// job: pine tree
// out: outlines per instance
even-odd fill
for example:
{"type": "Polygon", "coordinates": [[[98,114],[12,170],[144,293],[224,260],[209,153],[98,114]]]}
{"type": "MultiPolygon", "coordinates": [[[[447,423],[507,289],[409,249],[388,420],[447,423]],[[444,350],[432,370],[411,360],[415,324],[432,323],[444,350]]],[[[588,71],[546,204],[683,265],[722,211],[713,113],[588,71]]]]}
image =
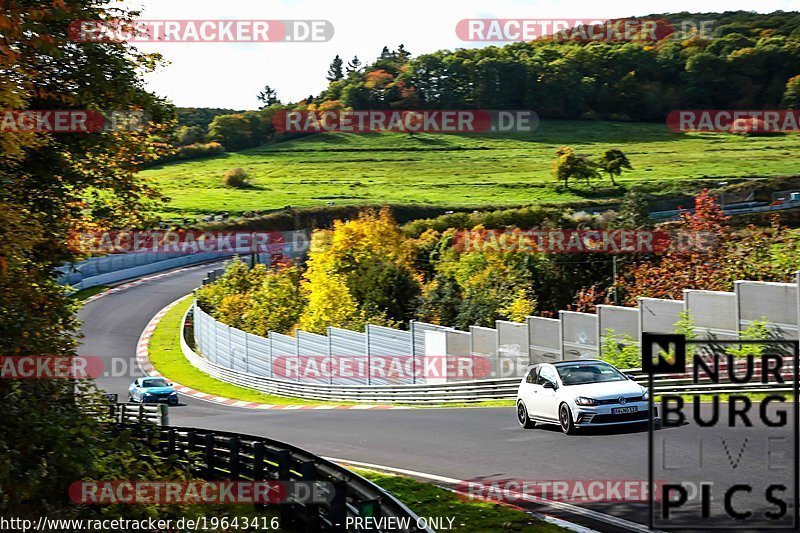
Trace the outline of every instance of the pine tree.
{"type": "Polygon", "coordinates": [[[397,51],[397,57],[404,62],[408,60],[410,58],[411,54],[410,52],[406,50],[403,44],[400,44],[397,51]]]}
{"type": "Polygon", "coordinates": [[[334,82],[340,80],[344,78],[343,67],[343,61],[338,54],[337,54],[331,63],[328,71],[327,78],[328,82],[334,82]]]}
{"type": "Polygon", "coordinates": [[[362,63],[358,58],[357,56],[354,56],[352,60],[348,62],[346,69],[346,73],[357,72],[360,70],[362,63]]]}
{"type": "Polygon", "coordinates": [[[257,99],[264,104],[261,109],[280,103],[280,101],[277,97],[277,91],[273,89],[268,85],[265,85],[264,89],[257,95],[257,99]]]}

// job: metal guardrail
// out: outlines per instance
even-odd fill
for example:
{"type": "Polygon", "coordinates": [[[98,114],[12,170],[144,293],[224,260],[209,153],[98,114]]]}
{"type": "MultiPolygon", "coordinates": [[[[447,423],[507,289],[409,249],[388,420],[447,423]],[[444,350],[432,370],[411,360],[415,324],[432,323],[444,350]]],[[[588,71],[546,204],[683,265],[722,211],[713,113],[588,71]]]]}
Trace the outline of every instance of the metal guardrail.
{"type": "MultiPolygon", "coordinates": [[[[198,369],[222,381],[276,395],[314,400],[379,403],[398,403],[423,405],[455,403],[475,403],[491,400],[515,399],[521,376],[431,384],[396,383],[392,384],[314,383],[294,381],[272,377],[257,372],[250,369],[251,361],[245,356],[243,365],[237,369],[220,364],[213,357],[207,358],[197,353],[187,344],[184,336],[193,334],[184,327],[181,333],[181,343],[184,355],[198,369]]],[[[663,393],[678,393],[690,395],[707,394],[712,392],[731,393],[747,391],[758,392],[790,392],[790,387],[774,383],[766,384],[754,383],[743,385],[732,383],[712,383],[706,378],[694,384],[689,376],[663,376],[656,376],[656,391],[663,393]]],[[[635,379],[640,382],[648,378],[638,368],[624,371],[636,375],[635,379]]],[[[223,268],[209,273],[204,284],[214,281],[221,275],[223,268]]],[[[230,350],[232,339],[229,326],[223,326],[228,328],[227,345],[230,350]]],[[[245,340],[243,348],[246,354],[250,343],[245,340]]],[[[228,360],[233,362],[233,350],[228,360]]],[[[292,349],[281,347],[292,353],[292,349]]],[[[293,349],[299,352],[299,345],[293,349]]]]}
{"type": "Polygon", "coordinates": [[[169,409],[166,404],[105,403],[91,402],[82,404],[84,411],[96,417],[101,421],[125,425],[140,424],[163,426],[169,426],[169,409]]]}
{"type": "MultiPolygon", "coordinates": [[[[392,532],[419,533],[434,533],[417,515],[395,497],[377,485],[341,466],[297,447],[268,438],[204,429],[169,426],[169,406],[162,404],[157,405],[93,402],[83,403],[84,410],[100,420],[131,431],[133,436],[142,441],[164,457],[176,456],[198,476],[206,480],[282,481],[325,482],[334,492],[328,503],[280,503],[281,524],[310,533],[319,531],[344,532],[353,529],[347,527],[347,517],[387,517],[392,532]],[[405,520],[409,526],[399,529],[393,524],[401,524],[405,520]]],[[[391,530],[377,527],[369,530],[378,533],[391,530]]]]}
{"type": "MultiPolygon", "coordinates": [[[[418,527],[419,517],[403,503],[379,486],[341,466],[294,446],[267,438],[212,430],[181,427],[157,427],[135,426],[132,433],[147,443],[158,453],[165,457],[177,456],[194,469],[196,474],[207,480],[283,481],[325,482],[333,488],[333,496],[328,503],[287,503],[279,505],[282,527],[308,532],[343,532],[354,530],[346,525],[347,517],[388,517],[392,532],[421,533],[435,533],[428,527],[418,527]],[[395,525],[405,522],[409,525],[398,529],[395,525]]],[[[389,532],[382,525],[368,530],[378,533],[389,532]]]]}
{"type": "Polygon", "coordinates": [[[283,397],[295,397],[314,400],[379,403],[434,404],[453,402],[473,403],[490,400],[513,398],[516,394],[519,378],[510,378],[436,384],[378,385],[344,385],[306,384],[271,378],[234,370],[216,364],[196,353],[188,344],[185,337],[186,328],[181,328],[180,340],[182,351],[191,364],[203,372],[217,379],[240,386],[283,397]]]}
{"type": "MultiPolygon", "coordinates": [[[[181,328],[181,346],[184,354],[193,366],[215,378],[229,383],[279,396],[315,400],[378,403],[396,403],[416,405],[432,405],[452,403],[476,403],[493,400],[515,399],[521,377],[504,378],[435,384],[375,385],[351,386],[317,384],[306,384],[265,377],[220,366],[194,352],[185,339],[186,328],[181,328]]],[[[784,392],[793,390],[789,385],[782,386],[778,383],[750,383],[746,384],[712,383],[710,379],[703,379],[698,383],[693,383],[691,376],[657,375],[655,390],[659,393],[676,393],[688,395],[697,395],[715,393],[757,392],[784,392]]],[[[632,374],[636,382],[645,382],[648,376],[639,368],[622,370],[627,374],[632,374]]]]}
{"type": "MultiPolygon", "coordinates": [[[[762,205],[739,206],[735,205],[727,206],[723,206],[723,212],[727,215],[735,215],[786,210],[800,207],[800,201],[793,201],[789,200],[779,204],[773,205],[763,203],[759,203],[762,205]]],[[[695,209],[677,209],[665,211],[652,212],[648,215],[652,219],[657,220],[678,219],[681,213],[693,213],[695,209]]]]}

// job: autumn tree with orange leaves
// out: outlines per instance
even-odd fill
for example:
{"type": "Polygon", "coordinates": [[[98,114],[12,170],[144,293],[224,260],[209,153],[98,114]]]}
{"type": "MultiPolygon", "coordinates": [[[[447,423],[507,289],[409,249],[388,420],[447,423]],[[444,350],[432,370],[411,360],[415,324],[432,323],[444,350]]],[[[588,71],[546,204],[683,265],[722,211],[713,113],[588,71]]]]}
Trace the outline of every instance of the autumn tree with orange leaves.
{"type": "MultiPolygon", "coordinates": [[[[0,0],[0,109],[2,113],[38,110],[142,111],[152,121],[139,131],[107,131],[89,134],[1,131],[0,141],[0,356],[74,356],[77,306],[55,282],[55,267],[75,257],[66,240],[72,230],[138,226],[146,219],[145,206],[160,197],[137,173],[142,163],[155,159],[165,150],[160,138],[171,127],[172,108],[144,89],[140,75],[154,66],[159,58],[140,54],[123,43],[75,43],[67,32],[72,21],[129,20],[134,14],[110,7],[111,0],[68,0],[48,2],[28,0],[0,0]]],[[[67,496],[69,484],[82,479],[145,479],[160,475],[186,480],[187,474],[154,457],[148,458],[127,436],[114,434],[82,410],[79,403],[98,394],[90,383],[67,380],[0,380],[0,406],[5,416],[0,436],[0,515],[32,519],[45,515],[54,518],[96,517],[109,512],[131,517],[196,515],[185,507],[163,509],[150,506],[130,506],[126,509],[98,509],[70,504],[67,496]],[[76,390],[83,395],[76,402],[76,390]]]]}
{"type": "Polygon", "coordinates": [[[800,266],[799,241],[796,233],[782,227],[776,215],[770,228],[750,227],[734,231],[715,197],[704,189],[696,198],[694,212],[683,212],[679,223],[673,229],[673,246],[664,254],[646,259],[636,264],[623,276],[620,286],[628,305],[637,305],[636,297],[650,297],[670,299],[683,299],[683,289],[731,291],[735,280],[744,279],[762,281],[789,281],[800,266]]]}

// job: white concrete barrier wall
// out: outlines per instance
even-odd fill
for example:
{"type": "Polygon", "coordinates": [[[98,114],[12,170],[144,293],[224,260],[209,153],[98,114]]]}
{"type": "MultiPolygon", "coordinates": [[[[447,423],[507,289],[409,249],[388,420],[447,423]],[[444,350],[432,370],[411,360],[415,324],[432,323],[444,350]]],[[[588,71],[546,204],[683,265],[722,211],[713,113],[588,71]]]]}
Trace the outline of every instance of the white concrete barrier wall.
{"type": "Polygon", "coordinates": [[[671,300],[651,298],[638,298],[640,314],[640,332],[659,333],[675,333],[681,318],[681,315],[684,311],[684,302],[681,300],[671,300]]]}
{"type": "MultiPolygon", "coordinates": [[[[410,359],[413,365],[424,366],[425,356],[448,357],[454,361],[464,357],[480,358],[491,365],[491,373],[478,379],[490,377],[494,379],[518,375],[527,364],[603,356],[601,351],[603,340],[612,334],[623,343],[625,337],[638,344],[642,332],[675,333],[683,314],[688,313],[700,338],[735,339],[740,331],[758,321],[766,321],[772,331],[786,339],[797,339],[800,308],[800,272],[795,283],[777,283],[737,281],[733,293],[685,289],[683,301],[639,297],[639,308],[599,305],[596,314],[561,311],[558,318],[527,317],[525,324],[498,320],[495,328],[472,326],[469,332],[413,321],[409,332],[370,324],[364,333],[329,327],[327,337],[298,330],[295,337],[271,332],[267,338],[252,335],[218,322],[195,306],[195,338],[200,351],[214,364],[237,371],[277,379],[292,378],[286,373],[285,360],[276,366],[276,360],[296,357],[331,356],[363,357],[369,371],[364,375],[343,378],[333,374],[305,380],[310,383],[353,385],[383,385],[425,383],[424,371],[396,379],[384,379],[376,376],[369,358],[396,357],[410,359]]],[[[447,376],[454,381],[464,381],[464,376],[447,376]]],[[[441,383],[441,376],[433,378],[441,383]]]]}
{"type": "Polygon", "coordinates": [[[598,334],[598,318],[596,314],[566,311],[560,311],[562,358],[568,360],[590,359],[599,357],[598,334]]]}
{"type": "Polygon", "coordinates": [[[693,323],[697,339],[702,340],[716,339],[721,340],[733,340],[738,339],[738,327],[736,303],[736,295],[732,292],[728,292],[697,290],[684,290],[685,309],[693,323]]]}
{"type": "Polygon", "coordinates": [[[507,377],[522,376],[531,361],[529,348],[530,344],[529,331],[527,324],[507,321],[496,321],[496,327],[498,334],[498,373],[495,377],[507,377]]]}
{"type": "Polygon", "coordinates": [[[562,359],[562,352],[560,334],[560,321],[557,319],[531,316],[526,319],[529,331],[530,347],[530,359],[532,363],[547,362],[554,362],[562,359]]]}
{"type": "Polygon", "coordinates": [[[798,283],[781,283],[742,281],[735,281],[736,302],[738,313],[739,331],[746,331],[753,322],[767,321],[771,330],[776,336],[786,339],[798,339],[798,283]]]}
{"type": "Polygon", "coordinates": [[[639,327],[640,321],[638,308],[608,305],[597,305],[598,325],[599,353],[602,358],[603,347],[607,337],[612,337],[619,343],[638,343],[640,336],[639,327]]]}
{"type": "Polygon", "coordinates": [[[497,358],[499,346],[498,333],[496,329],[477,326],[470,326],[469,330],[471,341],[470,351],[474,356],[488,359],[491,365],[491,372],[495,374],[500,371],[497,358]]]}

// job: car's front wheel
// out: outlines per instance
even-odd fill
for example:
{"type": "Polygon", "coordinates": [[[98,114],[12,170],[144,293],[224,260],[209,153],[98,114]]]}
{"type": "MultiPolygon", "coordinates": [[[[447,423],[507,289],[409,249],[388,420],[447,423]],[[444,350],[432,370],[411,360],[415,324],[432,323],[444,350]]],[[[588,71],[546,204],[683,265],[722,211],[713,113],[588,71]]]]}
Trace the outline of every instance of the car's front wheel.
{"type": "Polygon", "coordinates": [[[536,423],[529,418],[524,402],[520,401],[517,402],[517,411],[518,421],[521,427],[525,429],[531,429],[535,427],[536,423]]]}
{"type": "Polygon", "coordinates": [[[561,404],[559,411],[559,416],[560,424],[562,431],[566,434],[570,435],[575,433],[576,429],[573,420],[570,408],[567,404],[561,404]]]}

